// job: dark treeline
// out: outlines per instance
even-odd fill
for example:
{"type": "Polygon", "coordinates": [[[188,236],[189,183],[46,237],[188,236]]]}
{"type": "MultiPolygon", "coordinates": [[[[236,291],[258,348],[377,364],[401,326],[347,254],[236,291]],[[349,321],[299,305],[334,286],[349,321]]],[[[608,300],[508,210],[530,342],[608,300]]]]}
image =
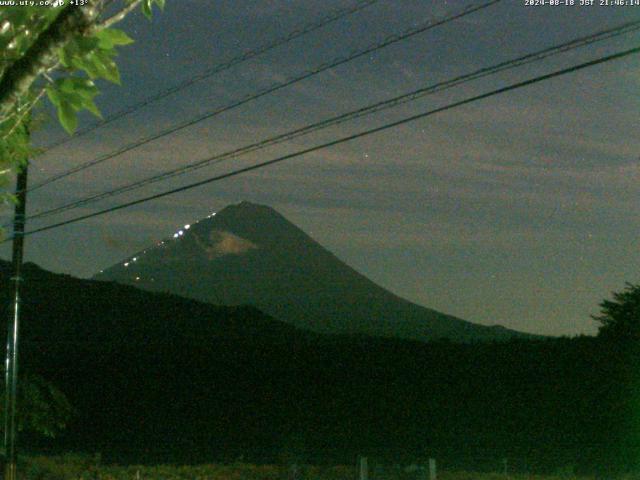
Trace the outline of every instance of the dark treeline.
{"type": "MultiPolygon", "coordinates": [[[[28,265],[22,328],[21,371],[41,375],[65,393],[77,412],[67,430],[53,441],[22,435],[20,443],[22,450],[101,452],[105,460],[121,463],[186,463],[243,460],[256,462],[293,461],[316,463],[352,463],[359,453],[383,463],[408,463],[435,456],[443,468],[498,469],[506,457],[511,468],[548,473],[569,468],[584,472],[637,470],[640,457],[640,393],[637,375],[640,349],[629,342],[588,337],[467,344],[440,341],[424,343],[356,336],[326,336],[305,332],[276,321],[250,307],[217,307],[170,295],[142,292],[131,287],[55,275],[28,265]]],[[[0,301],[7,305],[9,296],[6,265],[2,264],[0,301]]]]}

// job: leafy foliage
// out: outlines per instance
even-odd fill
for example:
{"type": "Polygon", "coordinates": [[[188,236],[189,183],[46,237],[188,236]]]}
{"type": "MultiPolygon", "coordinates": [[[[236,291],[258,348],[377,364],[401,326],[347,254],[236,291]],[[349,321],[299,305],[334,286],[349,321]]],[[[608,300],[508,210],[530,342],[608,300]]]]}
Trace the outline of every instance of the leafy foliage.
{"type": "Polygon", "coordinates": [[[621,292],[613,293],[613,300],[605,300],[600,304],[601,310],[600,315],[591,317],[600,323],[599,333],[602,337],[626,340],[637,342],[640,338],[640,285],[634,285],[627,282],[625,290],[621,292]]]}
{"type": "Polygon", "coordinates": [[[145,16],[150,19],[152,18],[152,7],[154,4],[158,6],[161,10],[163,10],[165,5],[165,0],[143,0],[142,5],[142,11],[145,16]]]}
{"type": "Polygon", "coordinates": [[[51,102],[57,109],[59,121],[64,128],[69,131],[74,131],[77,127],[77,112],[83,109],[87,109],[95,115],[100,117],[100,113],[95,104],[93,98],[98,94],[98,90],[92,80],[78,77],[67,77],[55,81],[52,85],[48,86],[46,90],[48,97],[51,102]]]}
{"type": "MultiPolygon", "coordinates": [[[[130,44],[134,41],[122,31],[114,28],[92,29],[89,34],[77,35],[59,49],[57,54],[61,69],[57,73],[59,78],[53,81],[48,72],[44,75],[46,82],[44,88],[52,104],[56,107],[61,125],[71,134],[77,127],[77,112],[86,109],[99,117],[98,110],[93,100],[99,92],[93,81],[100,78],[115,83],[120,83],[120,75],[115,60],[117,47],[130,44]]],[[[61,8],[13,7],[4,12],[5,18],[0,23],[5,28],[0,28],[0,46],[4,44],[9,52],[15,56],[5,59],[5,66],[12,65],[12,61],[25,55],[34,38],[45,30],[61,8]]],[[[15,116],[13,123],[21,121],[19,116],[15,116]]],[[[35,90],[43,87],[38,85],[35,90]]]]}
{"type": "MultiPolygon", "coordinates": [[[[99,79],[120,84],[120,74],[115,60],[118,48],[131,44],[133,40],[124,32],[110,26],[121,19],[118,15],[111,21],[97,17],[92,27],[75,33],[61,45],[56,47],[52,64],[37,70],[37,76],[26,93],[20,94],[14,105],[0,116],[0,180],[6,180],[8,174],[27,158],[29,152],[29,137],[25,133],[24,125],[31,110],[45,95],[56,109],[59,122],[70,135],[78,128],[78,112],[86,110],[100,118],[100,113],[94,101],[100,91],[94,82],[99,79]]],[[[72,6],[67,2],[53,0],[50,6],[15,6],[0,8],[0,81],[28,59],[35,42],[47,38],[48,30],[66,9],[79,7],[72,6]]],[[[153,5],[163,9],[165,0],[124,0],[123,18],[128,12],[127,7],[140,6],[143,13],[150,19],[153,5]]],[[[0,200],[9,201],[10,196],[5,194],[0,200]]],[[[104,2],[98,0],[95,7],[102,7],[104,2]]]]}
{"type": "Polygon", "coordinates": [[[0,60],[2,63],[2,70],[21,57],[31,45],[38,34],[46,29],[60,11],[60,8],[47,8],[31,6],[21,6],[17,7],[5,7],[0,12],[0,60]]]}
{"type": "MultiPolygon", "coordinates": [[[[0,141],[0,186],[5,186],[8,175],[12,168],[20,168],[25,164],[32,150],[29,143],[29,137],[27,123],[23,123],[17,127],[12,135],[7,136],[6,141],[0,141]]],[[[4,198],[0,197],[0,200],[4,200],[5,202],[14,200],[14,196],[6,195],[4,198]]]]}
{"type": "MultiPolygon", "coordinates": [[[[65,395],[49,382],[40,376],[33,375],[22,378],[18,384],[17,413],[18,430],[27,431],[40,434],[49,437],[54,437],[59,433],[64,430],[72,416],[73,410],[65,395]]],[[[3,415],[5,396],[3,391],[0,407],[0,415],[3,415]]]]}
{"type": "MultiPolygon", "coordinates": [[[[59,456],[30,456],[19,459],[19,471],[23,472],[27,480],[93,480],[96,478],[95,471],[100,462],[99,455],[66,454],[59,456]]],[[[100,478],[109,478],[101,476],[100,478]]]]}

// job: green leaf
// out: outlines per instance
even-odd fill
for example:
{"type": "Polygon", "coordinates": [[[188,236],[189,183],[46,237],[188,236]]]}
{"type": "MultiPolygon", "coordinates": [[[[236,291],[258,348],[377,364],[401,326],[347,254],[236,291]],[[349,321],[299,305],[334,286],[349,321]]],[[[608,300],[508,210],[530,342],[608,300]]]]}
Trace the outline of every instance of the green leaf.
{"type": "Polygon", "coordinates": [[[82,96],[77,93],[73,92],[61,92],[62,103],[67,103],[71,105],[74,109],[74,110],[78,111],[84,108],[85,100],[82,96]]]}
{"type": "Polygon", "coordinates": [[[120,84],[120,74],[116,63],[111,57],[115,52],[111,53],[105,50],[98,50],[92,54],[95,58],[95,65],[99,74],[98,76],[114,83],[120,84]]]}
{"type": "Polygon", "coordinates": [[[46,87],[46,93],[48,97],[52,104],[58,108],[59,108],[62,102],[60,94],[55,85],[50,85],[46,87]]]}
{"type": "Polygon", "coordinates": [[[149,19],[153,18],[152,17],[152,10],[151,6],[152,4],[152,0],[143,0],[142,4],[141,5],[142,13],[149,19]]]}
{"type": "Polygon", "coordinates": [[[91,80],[79,77],[66,77],[55,81],[54,85],[47,87],[47,94],[52,103],[60,110],[64,104],[70,107],[76,112],[85,109],[101,119],[101,114],[92,99],[99,93],[97,88],[91,80]]]}
{"type": "Polygon", "coordinates": [[[63,104],[68,104],[73,107],[76,111],[83,108],[83,104],[85,100],[82,96],[77,93],[73,91],[64,91],[58,88],[55,85],[47,91],[49,98],[58,109],[63,104]]]}
{"type": "Polygon", "coordinates": [[[59,51],[58,56],[63,67],[67,68],[71,68],[72,64],[73,57],[74,56],[69,53],[68,44],[65,48],[61,48],[59,51]]]}
{"type": "Polygon", "coordinates": [[[70,67],[76,69],[80,70],[84,70],[91,79],[100,78],[100,70],[98,62],[94,55],[90,54],[83,58],[73,57],[71,59],[70,67]]]}
{"type": "Polygon", "coordinates": [[[92,79],[97,78],[103,78],[114,83],[120,84],[120,78],[118,69],[112,57],[116,55],[115,50],[98,49],[91,52],[83,58],[75,58],[72,62],[72,66],[78,69],[84,70],[92,79]]]}
{"type": "Polygon", "coordinates": [[[97,107],[92,99],[85,99],[84,104],[83,102],[83,107],[97,117],[101,119],[103,118],[101,113],[97,107]]]}
{"type": "Polygon", "coordinates": [[[2,203],[13,205],[16,205],[18,202],[17,198],[15,195],[8,192],[3,192],[5,193],[0,194],[0,199],[2,200],[1,204],[2,203]]]}
{"type": "Polygon", "coordinates": [[[79,66],[89,54],[99,47],[100,39],[93,37],[79,37],[69,41],[59,53],[59,57],[63,66],[67,68],[71,68],[84,69],[79,66]]]}
{"type": "Polygon", "coordinates": [[[134,42],[132,38],[127,35],[124,31],[116,29],[110,28],[112,29],[105,29],[98,32],[95,36],[99,41],[99,48],[104,49],[111,49],[115,46],[127,45],[134,42]]]}
{"type": "Polygon", "coordinates": [[[99,93],[98,89],[90,79],[78,77],[66,77],[66,78],[55,80],[55,87],[64,93],[80,95],[83,98],[91,100],[99,93]]]}
{"type": "Polygon", "coordinates": [[[89,37],[81,36],[83,37],[78,37],[74,39],[73,43],[78,47],[78,55],[85,55],[93,51],[98,48],[99,48],[100,40],[94,36],[87,36],[89,37]]]}
{"type": "Polygon", "coordinates": [[[64,129],[70,134],[73,134],[77,127],[77,117],[76,110],[69,103],[63,102],[65,103],[61,103],[57,110],[59,120],[64,129]]]}

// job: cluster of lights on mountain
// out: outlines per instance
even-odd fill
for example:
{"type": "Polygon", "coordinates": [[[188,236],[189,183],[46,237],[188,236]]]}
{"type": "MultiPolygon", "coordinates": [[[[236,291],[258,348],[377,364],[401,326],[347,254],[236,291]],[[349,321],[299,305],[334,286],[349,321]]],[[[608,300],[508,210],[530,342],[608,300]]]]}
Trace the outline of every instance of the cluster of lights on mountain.
{"type": "MultiPolygon", "coordinates": [[[[190,224],[186,224],[179,230],[173,234],[173,238],[176,239],[184,235],[186,230],[190,229],[192,225],[190,224]]],[[[131,259],[131,260],[124,263],[123,264],[124,267],[129,267],[130,263],[137,262],[138,258],[137,256],[131,259]]],[[[213,212],[205,218],[209,219],[216,215],[216,212],[213,212]]],[[[161,246],[165,244],[164,239],[156,244],[157,246],[161,246]]],[[[142,252],[142,255],[146,254],[146,250],[142,252]]],[[[136,280],[140,280],[140,278],[136,276],[136,280]]],[[[195,224],[199,223],[199,221],[196,221],[195,224]]]]}

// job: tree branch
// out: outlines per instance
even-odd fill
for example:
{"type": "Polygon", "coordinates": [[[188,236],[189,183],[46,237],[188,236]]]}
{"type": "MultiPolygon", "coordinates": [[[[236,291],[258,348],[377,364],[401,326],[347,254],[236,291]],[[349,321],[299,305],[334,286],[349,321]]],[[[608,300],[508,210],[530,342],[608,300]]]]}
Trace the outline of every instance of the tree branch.
{"type": "Polygon", "coordinates": [[[31,111],[36,104],[42,97],[46,93],[46,89],[47,88],[43,87],[31,102],[27,106],[23,107],[22,111],[18,110],[17,114],[20,116],[14,120],[14,124],[9,131],[2,138],[2,140],[6,140],[10,135],[12,135],[24,119],[31,111]]]}
{"type": "Polygon", "coordinates": [[[85,6],[68,5],[40,35],[24,55],[9,67],[0,78],[0,119],[6,117],[15,107],[19,98],[26,93],[38,76],[57,62],[57,50],[70,41],[74,36],[86,33],[95,23],[103,8],[104,0],[96,0],[85,6]]]}
{"type": "Polygon", "coordinates": [[[137,8],[139,4],[141,4],[143,0],[135,0],[114,15],[96,25],[96,29],[101,29],[108,28],[117,23],[121,21],[130,13],[137,8]]]}

